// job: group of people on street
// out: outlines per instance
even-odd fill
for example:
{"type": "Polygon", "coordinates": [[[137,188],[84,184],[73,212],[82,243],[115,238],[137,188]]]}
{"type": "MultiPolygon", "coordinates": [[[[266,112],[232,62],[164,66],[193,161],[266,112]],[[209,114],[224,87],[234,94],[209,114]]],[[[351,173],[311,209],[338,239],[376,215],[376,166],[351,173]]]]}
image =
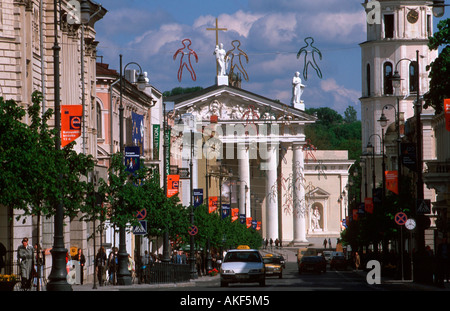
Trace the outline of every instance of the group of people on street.
{"type": "Polygon", "coordinates": [[[263,242],[264,249],[268,249],[269,245],[271,249],[273,248],[273,244],[275,243],[275,246],[278,250],[278,248],[282,248],[282,241],[280,239],[276,238],[274,242],[273,239],[271,238],[269,239],[265,238],[264,237],[263,242]]]}

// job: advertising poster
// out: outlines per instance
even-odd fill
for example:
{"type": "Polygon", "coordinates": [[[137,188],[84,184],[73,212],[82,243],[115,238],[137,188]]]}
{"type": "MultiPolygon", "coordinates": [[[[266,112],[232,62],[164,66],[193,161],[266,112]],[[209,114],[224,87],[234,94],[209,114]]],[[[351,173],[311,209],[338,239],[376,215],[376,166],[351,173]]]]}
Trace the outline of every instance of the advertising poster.
{"type": "Polygon", "coordinates": [[[386,187],[388,190],[396,194],[398,194],[398,171],[386,171],[385,173],[386,187]]]}
{"type": "Polygon", "coordinates": [[[445,116],[446,130],[449,131],[450,131],[450,99],[444,99],[444,108],[445,116]]]}
{"type": "Polygon", "coordinates": [[[218,199],[217,196],[213,196],[215,197],[209,197],[209,213],[210,213],[214,212],[217,208],[218,199]]]}
{"type": "Polygon", "coordinates": [[[75,140],[81,136],[82,128],[82,105],[61,105],[61,146],[63,147],[67,145],[75,140]]]}
{"type": "Polygon", "coordinates": [[[140,148],[140,154],[143,155],[144,153],[144,116],[132,112],[132,141],[134,146],[139,146],[140,148]]]}
{"type": "Polygon", "coordinates": [[[167,178],[167,197],[169,198],[175,195],[179,192],[179,175],[168,175],[167,178]]]}

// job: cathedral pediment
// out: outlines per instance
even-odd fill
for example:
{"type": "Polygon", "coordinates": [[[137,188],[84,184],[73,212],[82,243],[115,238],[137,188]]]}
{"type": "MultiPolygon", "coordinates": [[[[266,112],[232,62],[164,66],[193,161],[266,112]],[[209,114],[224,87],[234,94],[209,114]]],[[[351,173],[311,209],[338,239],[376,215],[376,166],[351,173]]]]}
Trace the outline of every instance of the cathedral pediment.
{"type": "Polygon", "coordinates": [[[182,115],[189,114],[195,118],[197,122],[208,122],[212,121],[220,123],[246,123],[250,122],[259,123],[282,123],[289,122],[302,124],[315,122],[316,118],[307,114],[303,111],[295,108],[250,92],[239,88],[225,85],[217,86],[213,86],[194,93],[188,94],[179,98],[174,101],[174,119],[181,118],[182,115]]]}

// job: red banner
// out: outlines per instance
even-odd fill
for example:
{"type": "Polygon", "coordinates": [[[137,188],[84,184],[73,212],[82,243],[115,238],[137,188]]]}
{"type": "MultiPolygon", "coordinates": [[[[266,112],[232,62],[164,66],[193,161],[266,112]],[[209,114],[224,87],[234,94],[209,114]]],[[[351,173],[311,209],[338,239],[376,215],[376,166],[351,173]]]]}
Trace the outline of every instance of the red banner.
{"type": "Polygon", "coordinates": [[[236,221],[239,217],[239,210],[238,208],[235,208],[231,209],[231,218],[232,222],[236,221]]]}
{"type": "Polygon", "coordinates": [[[63,147],[67,145],[75,140],[81,136],[82,128],[82,105],[61,105],[61,146],[63,147]]]}
{"type": "Polygon", "coordinates": [[[351,218],[355,221],[359,220],[358,219],[358,211],[357,209],[353,209],[352,212],[353,217],[351,218]]]}
{"type": "Polygon", "coordinates": [[[258,231],[261,230],[261,221],[258,221],[257,224],[256,230],[258,231]]]}
{"type": "Polygon", "coordinates": [[[218,197],[216,196],[212,197],[209,197],[209,202],[208,206],[209,208],[209,213],[210,213],[214,212],[217,208],[218,201],[218,197]]]}
{"type": "Polygon", "coordinates": [[[385,175],[386,185],[387,190],[394,192],[396,194],[398,194],[398,171],[385,171],[385,175]]]}
{"type": "Polygon", "coordinates": [[[450,99],[444,99],[444,107],[445,117],[446,127],[447,131],[450,131],[450,99]]]}
{"type": "Polygon", "coordinates": [[[373,199],[371,198],[365,198],[364,203],[364,209],[366,213],[368,213],[373,214],[373,210],[374,208],[373,203],[373,199]]]}
{"type": "Polygon", "coordinates": [[[246,220],[246,224],[247,228],[250,228],[252,225],[252,217],[247,217],[246,220]]]}
{"type": "Polygon", "coordinates": [[[167,178],[167,197],[172,197],[172,196],[177,194],[179,190],[179,175],[168,175],[167,178]]]}

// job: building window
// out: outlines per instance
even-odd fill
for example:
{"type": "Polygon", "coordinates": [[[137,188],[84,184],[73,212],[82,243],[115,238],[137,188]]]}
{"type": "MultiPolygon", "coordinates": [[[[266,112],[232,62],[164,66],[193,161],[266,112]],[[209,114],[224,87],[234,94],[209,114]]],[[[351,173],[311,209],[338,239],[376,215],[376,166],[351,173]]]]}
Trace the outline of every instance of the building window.
{"type": "Polygon", "coordinates": [[[100,104],[97,103],[96,119],[97,131],[97,138],[102,138],[102,112],[100,104]]]}
{"type": "Polygon", "coordinates": [[[370,97],[371,93],[371,77],[370,64],[367,64],[366,69],[366,81],[367,93],[367,97],[370,97]]]}
{"type": "Polygon", "coordinates": [[[386,62],[383,67],[384,88],[384,94],[387,95],[392,95],[393,93],[393,86],[392,82],[393,68],[392,63],[388,62],[386,62]]]}
{"type": "Polygon", "coordinates": [[[385,38],[394,38],[394,15],[392,14],[388,14],[390,15],[384,15],[384,26],[385,38]]]}
{"type": "Polygon", "coordinates": [[[417,83],[418,79],[417,72],[418,72],[417,67],[417,63],[416,61],[412,61],[409,66],[409,87],[410,93],[416,92],[417,90],[417,83]]]}
{"type": "Polygon", "coordinates": [[[432,22],[431,15],[428,14],[427,17],[427,36],[430,37],[433,35],[432,31],[433,27],[432,22]]]}

